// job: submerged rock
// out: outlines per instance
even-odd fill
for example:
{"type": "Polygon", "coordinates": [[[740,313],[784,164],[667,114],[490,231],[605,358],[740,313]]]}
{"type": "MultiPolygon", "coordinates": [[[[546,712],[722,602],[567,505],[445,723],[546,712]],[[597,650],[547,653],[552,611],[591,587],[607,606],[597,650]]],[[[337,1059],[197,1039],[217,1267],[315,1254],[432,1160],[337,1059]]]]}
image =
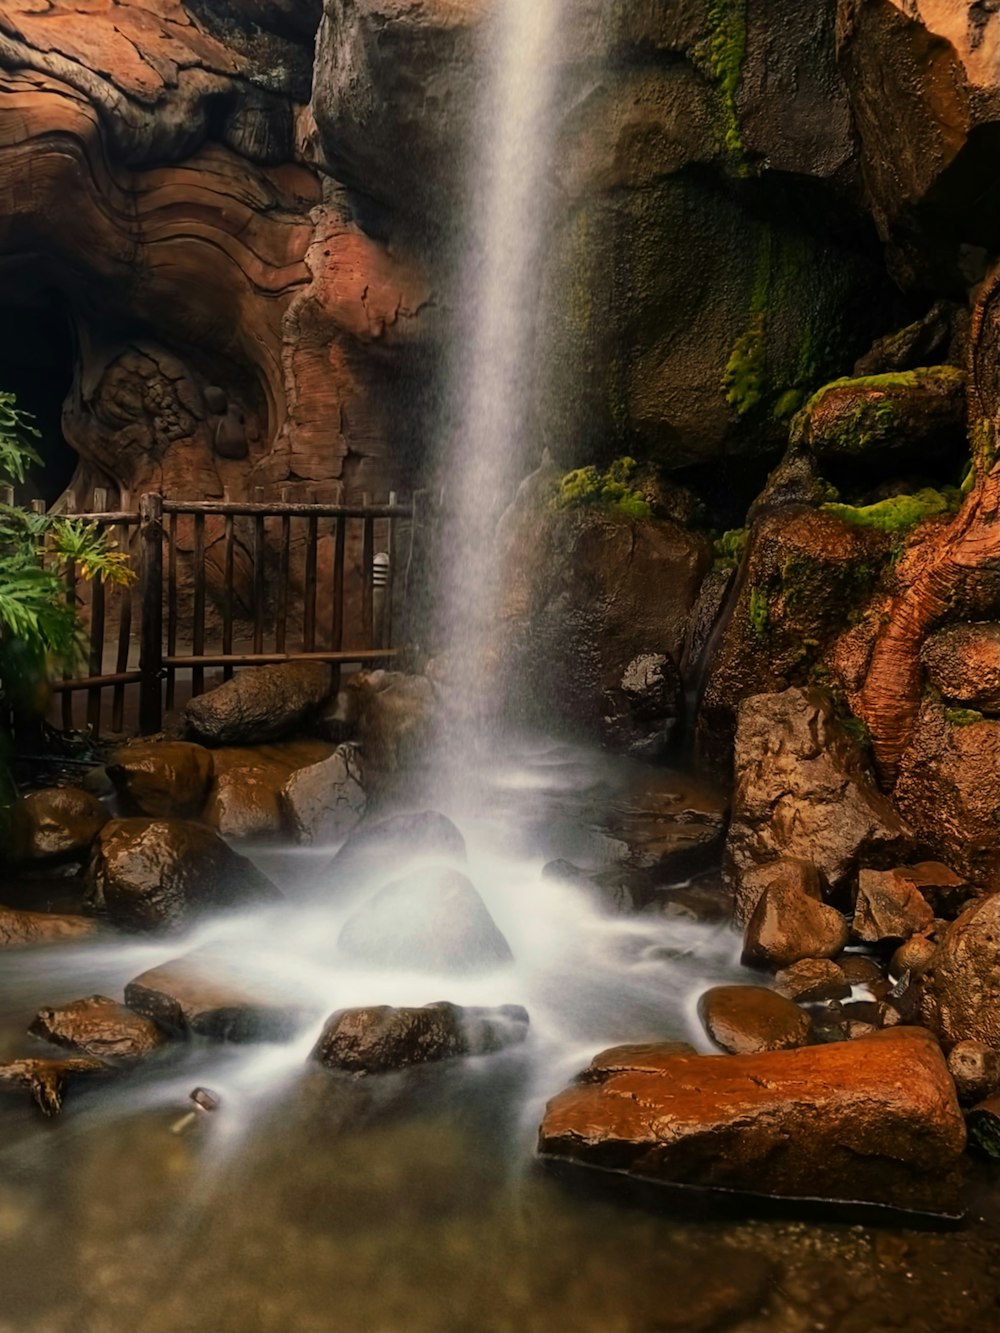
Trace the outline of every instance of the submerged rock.
{"type": "Polygon", "coordinates": [[[277,739],[288,734],[320,708],[332,691],[333,677],[329,665],[317,662],[293,662],[259,667],[243,671],[217,688],[191,700],[184,711],[187,729],[196,739],[210,745],[253,744],[277,739]]]}
{"type": "Polygon", "coordinates": [[[234,851],[210,828],[189,821],[137,818],[113,821],[104,827],[95,846],[87,872],[88,902],[93,910],[105,913],[112,924],[124,930],[143,931],[184,926],[205,911],[263,904],[281,898],[277,888],[249,861],[234,851]]]}
{"type": "Polygon", "coordinates": [[[13,808],[10,835],[11,856],[15,862],[44,862],[85,858],[93,840],[111,816],[95,795],[80,788],[60,787],[32,792],[17,801],[13,808]]]}
{"type": "Polygon", "coordinates": [[[669,1046],[659,1055],[647,1053],[630,1068],[615,1067],[604,1078],[573,1084],[548,1103],[539,1133],[539,1151],[581,1163],[612,1167],[657,1180],[800,1198],[825,1197],[945,1211],[954,1208],[965,1130],[954,1087],[937,1042],[922,1029],[898,1028],[866,1039],[863,1058],[854,1042],[737,1056],[679,1055],[669,1046]]]}
{"type": "Polygon", "coordinates": [[[93,936],[98,931],[98,922],[88,917],[66,914],[26,911],[0,907],[0,948],[53,944],[93,936]]]}
{"type": "Polygon", "coordinates": [[[28,1030],[33,1035],[98,1059],[127,1063],[138,1061],[163,1044],[168,1039],[155,1022],[105,996],[95,995],[54,1008],[44,1008],[39,1011],[28,1030]]]}
{"type": "Polygon", "coordinates": [[[455,824],[444,815],[436,811],[424,811],[394,815],[378,821],[364,821],[353,830],[327,868],[336,882],[345,878],[361,879],[382,877],[417,860],[447,861],[462,864],[467,858],[465,839],[455,824]]]}
{"type": "Polygon", "coordinates": [[[359,907],[345,922],[338,941],[341,952],[354,959],[381,967],[451,973],[477,971],[513,961],[510,948],[471,881],[462,873],[448,866],[430,865],[386,885],[359,907]]]}
{"type": "Polygon", "coordinates": [[[55,1060],[47,1059],[19,1059],[0,1065],[0,1088],[24,1089],[29,1092],[37,1107],[48,1117],[61,1112],[66,1089],[74,1082],[112,1073],[112,1068],[96,1058],[79,1057],[55,1060]]]}
{"type": "Polygon", "coordinates": [[[525,1039],[529,1023],[528,1013],[519,1005],[505,1005],[498,1008],[465,1008],[446,1002],[439,1002],[419,1008],[364,1007],[337,1011],[328,1020],[311,1057],[330,1067],[352,1073],[379,1073],[411,1065],[458,1057],[493,1053],[525,1039]]]}
{"type": "Polygon", "coordinates": [[[343,744],[326,760],[295,771],[282,788],[281,799],[288,826],[298,842],[306,844],[340,842],[362,818],[367,802],[360,757],[356,745],[343,744]]]}
{"type": "Polygon", "coordinates": [[[125,1001],[129,1009],[154,1021],[158,1026],[180,1037],[195,1034],[215,1040],[237,1042],[289,1040],[307,1018],[309,1013],[270,986],[249,977],[241,970],[236,970],[230,961],[205,953],[195,953],[150,970],[131,980],[125,988],[125,1001]]]}
{"type": "Polygon", "coordinates": [[[153,817],[193,817],[202,812],[213,775],[212,753],[204,747],[193,743],[170,741],[138,743],[120,748],[106,771],[130,813],[153,817]]]}
{"type": "Polygon", "coordinates": [[[992,1048],[1000,1048],[1000,894],[993,894],[970,905],[946,930],[920,981],[922,991],[921,1010],[922,1020],[947,1045],[966,1040],[978,1041],[992,1048]]]}
{"type": "Polygon", "coordinates": [[[730,1054],[750,1054],[755,1052],[780,1050],[802,1045],[808,1040],[811,1024],[809,1016],[791,1000],[771,990],[755,986],[728,985],[710,988],[698,1000],[698,1012],[708,1034],[716,1045],[730,1054]]]}

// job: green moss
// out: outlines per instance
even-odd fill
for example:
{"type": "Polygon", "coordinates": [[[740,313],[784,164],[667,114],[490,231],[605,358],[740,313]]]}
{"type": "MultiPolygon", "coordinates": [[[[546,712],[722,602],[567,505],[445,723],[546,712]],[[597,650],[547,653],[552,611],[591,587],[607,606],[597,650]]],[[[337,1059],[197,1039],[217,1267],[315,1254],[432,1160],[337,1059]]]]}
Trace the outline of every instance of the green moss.
{"type": "Polygon", "coordinates": [[[818,407],[826,394],[847,387],[869,390],[879,390],[886,391],[918,389],[930,381],[939,381],[946,384],[963,382],[964,376],[958,368],[951,366],[938,366],[929,368],[855,377],[844,376],[827,383],[813,393],[806,405],[806,411],[811,412],[818,407]]]}
{"type": "Polygon", "coordinates": [[[789,420],[798,411],[802,404],[805,396],[805,391],[798,388],[793,388],[785,391],[777,399],[772,409],[772,416],[775,421],[781,422],[789,420]]]}
{"type": "Polygon", "coordinates": [[[764,641],[767,636],[769,617],[769,601],[766,592],[758,588],[751,588],[748,603],[748,618],[755,637],[760,641],[764,641]]]}
{"type": "Polygon", "coordinates": [[[623,457],[613,461],[603,474],[594,465],[570,471],[560,480],[558,492],[553,502],[555,507],[561,509],[588,506],[605,508],[636,519],[651,518],[652,510],[642,493],[631,486],[630,481],[637,465],[633,458],[623,457]]]}
{"type": "Polygon", "coordinates": [[[941,491],[925,488],[912,495],[897,496],[863,507],[829,503],[821,506],[822,510],[832,514],[852,526],[871,529],[885,533],[905,533],[928,517],[937,514],[952,512],[956,509],[960,500],[960,494],[955,488],[949,487],[941,491]]]}
{"type": "Polygon", "coordinates": [[[708,0],[706,16],[709,30],[707,53],[708,66],[720,92],[722,115],[722,136],[725,149],[735,161],[740,175],[748,172],[737,104],[747,43],[746,0],[708,0]]]}
{"type": "Polygon", "coordinates": [[[979,711],[969,708],[949,707],[944,710],[946,720],[950,725],[961,727],[973,725],[984,720],[984,715],[979,711]]]}
{"type": "Polygon", "coordinates": [[[742,559],[746,546],[749,534],[749,529],[745,527],[737,529],[727,530],[713,542],[714,560],[715,567],[721,569],[731,569],[736,567],[742,559]]]}
{"type": "Polygon", "coordinates": [[[765,316],[761,313],[754,316],[751,327],[735,342],[723,375],[723,387],[726,392],[726,400],[741,417],[750,411],[760,402],[765,390],[766,378],[765,333],[765,316]]]}
{"type": "Polygon", "coordinates": [[[802,420],[804,426],[822,406],[827,398],[846,389],[852,391],[844,403],[831,414],[831,419],[824,421],[821,432],[824,448],[834,448],[844,455],[858,455],[872,448],[892,442],[901,427],[896,399],[901,391],[919,391],[936,380],[949,386],[961,381],[963,373],[951,365],[909,371],[859,377],[842,377],[823,386],[812,395],[806,404],[802,420]]]}
{"type": "Polygon", "coordinates": [[[853,739],[860,749],[867,752],[871,750],[871,734],[864,721],[853,716],[841,717],[841,724],[845,732],[853,739]]]}

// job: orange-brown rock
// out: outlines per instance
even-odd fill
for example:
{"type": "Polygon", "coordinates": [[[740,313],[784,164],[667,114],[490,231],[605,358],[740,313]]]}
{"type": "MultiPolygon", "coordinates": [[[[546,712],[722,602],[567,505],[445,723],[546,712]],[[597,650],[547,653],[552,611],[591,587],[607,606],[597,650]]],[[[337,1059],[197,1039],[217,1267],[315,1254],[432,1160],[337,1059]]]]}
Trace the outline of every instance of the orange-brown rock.
{"type": "Polygon", "coordinates": [[[31,792],[14,805],[11,824],[11,851],[15,861],[40,862],[85,858],[92,842],[109,818],[109,813],[95,796],[81,789],[72,787],[58,787],[31,792]]]}
{"type": "Polygon", "coordinates": [[[108,774],[131,813],[159,817],[199,815],[204,805],[213,771],[212,753],[202,746],[185,742],[168,741],[128,745],[118,751],[107,768],[108,774]]]}
{"type": "Polygon", "coordinates": [[[951,1078],[937,1042],[922,1029],[896,1028],[861,1041],[742,1056],[694,1056],[651,1050],[625,1070],[618,1066],[602,1080],[574,1084],[548,1103],[540,1130],[539,1149],[544,1153],[668,1182],[739,1189],[782,1196],[864,1199],[900,1206],[953,1209],[956,1171],[965,1143],[965,1129],[951,1078]]]}
{"type": "Polygon", "coordinates": [[[946,1046],[965,1040],[974,1040],[995,1048],[1000,1047],[1000,894],[993,894],[970,905],[946,930],[920,981],[922,1021],[935,1032],[946,1046]]]}
{"type": "Polygon", "coordinates": [[[951,626],[932,635],[922,646],[921,658],[931,682],[946,699],[989,714],[1000,714],[1000,623],[986,622],[951,626]]]}
{"type": "Polygon", "coordinates": [[[844,999],[850,995],[851,988],[842,968],[832,960],[823,958],[806,958],[778,972],[775,977],[775,987],[778,993],[798,1003],[808,1003],[844,999]]]}
{"type": "Polygon", "coordinates": [[[833,958],[841,952],[850,937],[847,923],[838,911],[792,886],[778,882],[765,889],[745,929],[742,958],[745,965],[780,970],[809,957],[833,958]]]}
{"type": "Polygon", "coordinates": [[[99,924],[91,917],[19,910],[0,907],[0,948],[42,945],[85,938],[96,933],[99,924]]]}
{"type": "Polygon", "coordinates": [[[863,868],[859,874],[859,882],[851,931],[858,939],[870,943],[894,939],[903,940],[931,928],[934,920],[934,914],[929,904],[909,877],[894,870],[881,872],[863,868]]]}
{"type": "Polygon", "coordinates": [[[961,1040],[954,1045],[948,1055],[948,1068],[955,1082],[958,1098],[963,1104],[972,1105],[995,1093],[1000,1085],[1000,1051],[977,1041],[961,1040]]]}
{"type": "Polygon", "coordinates": [[[925,935],[914,935],[904,942],[896,949],[891,957],[889,970],[892,977],[899,977],[908,972],[914,980],[922,975],[936,951],[937,945],[925,935]]]}
{"type": "Polygon", "coordinates": [[[151,1020],[133,1012],[109,997],[94,995],[54,1008],[44,1008],[39,1011],[29,1028],[30,1034],[98,1059],[130,1064],[140,1060],[166,1042],[165,1034],[151,1020]]]}
{"type": "Polygon", "coordinates": [[[203,814],[204,819],[227,839],[248,840],[272,839],[288,832],[286,807],[282,793],[291,776],[298,771],[328,761],[335,748],[326,741],[301,740],[246,747],[224,747],[213,751],[214,778],[203,814]]]}
{"type": "Polygon", "coordinates": [[[769,989],[755,986],[727,985],[714,987],[703,993],[698,1002],[698,1013],[712,1041],[724,1051],[737,1055],[785,1049],[803,1045],[808,1040],[811,1024],[809,1016],[790,999],[769,989]]]}
{"type": "Polygon", "coordinates": [[[762,865],[749,867],[740,873],[735,892],[734,921],[738,926],[744,927],[752,915],[765,889],[772,884],[778,884],[805,894],[810,897],[819,900],[823,897],[823,883],[817,868],[807,861],[786,857],[762,865]]]}

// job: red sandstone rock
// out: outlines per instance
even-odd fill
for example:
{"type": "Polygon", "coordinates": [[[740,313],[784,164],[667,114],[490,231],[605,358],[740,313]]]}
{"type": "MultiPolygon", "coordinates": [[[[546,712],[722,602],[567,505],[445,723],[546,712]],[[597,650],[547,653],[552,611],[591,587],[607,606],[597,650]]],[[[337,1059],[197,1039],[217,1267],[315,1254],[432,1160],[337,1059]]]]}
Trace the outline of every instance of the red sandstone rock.
{"type": "Polygon", "coordinates": [[[953,1208],[956,1173],[966,1134],[952,1081],[937,1043],[923,1030],[898,1028],[866,1040],[743,1056],[645,1055],[633,1068],[610,1072],[602,1081],[573,1084],[548,1103],[540,1130],[539,1150],[582,1163],[617,1168],[650,1179],[800,1197],[828,1196],[926,1208],[953,1208]]]}

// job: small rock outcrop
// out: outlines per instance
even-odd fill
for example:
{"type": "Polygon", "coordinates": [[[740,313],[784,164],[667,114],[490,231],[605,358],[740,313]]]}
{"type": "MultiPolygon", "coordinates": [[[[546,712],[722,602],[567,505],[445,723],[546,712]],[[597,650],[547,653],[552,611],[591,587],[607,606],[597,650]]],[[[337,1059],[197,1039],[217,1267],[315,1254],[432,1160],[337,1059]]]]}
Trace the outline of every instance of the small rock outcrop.
{"type": "Polygon", "coordinates": [[[470,879],[449,866],[429,865],[383,887],[355,911],[344,924],[338,940],[339,950],[347,957],[381,967],[429,972],[458,973],[475,971],[512,962],[511,950],[470,879]]]}
{"type": "Polygon", "coordinates": [[[16,802],[13,809],[10,838],[12,856],[15,861],[31,863],[54,862],[85,858],[94,839],[111,816],[95,795],[76,787],[56,787],[30,793],[16,802]]]}
{"type": "Polygon", "coordinates": [[[946,930],[920,981],[922,989],[921,1014],[923,1023],[937,1034],[946,1048],[962,1040],[972,1040],[1000,1049],[1000,894],[992,894],[970,905],[946,930]]]}
{"type": "Polygon", "coordinates": [[[952,1211],[956,1201],[957,1169],[965,1143],[965,1127],[945,1061],[933,1036],[920,1029],[897,1028],[866,1039],[862,1045],[840,1042],[817,1047],[726,1057],[677,1054],[673,1048],[650,1048],[642,1059],[568,1088],[549,1102],[540,1128],[539,1150],[578,1163],[620,1168],[638,1177],[792,1197],[828,1197],[952,1211]]]}
{"type": "Polygon", "coordinates": [[[138,743],[121,748],[107,767],[108,774],[126,807],[131,813],[157,818],[198,816],[202,812],[213,773],[212,753],[198,744],[169,741],[138,743]]]}
{"type": "Polygon", "coordinates": [[[781,693],[751,696],[740,704],[736,739],[733,811],[726,849],[726,871],[735,884],[746,871],[783,857],[811,861],[834,889],[847,884],[860,864],[895,859],[909,844],[909,833],[889,802],[875,787],[863,768],[855,743],[835,719],[829,699],[818,690],[791,688],[781,693]]]}
{"type": "Polygon", "coordinates": [[[94,935],[98,929],[98,924],[93,918],[77,915],[27,911],[0,907],[0,948],[53,944],[85,938],[94,935]]]}
{"type": "Polygon", "coordinates": [[[281,896],[276,888],[252,863],[232,850],[210,827],[187,821],[137,818],[113,821],[104,827],[95,845],[87,873],[88,904],[93,911],[105,914],[112,924],[126,931],[147,931],[184,926],[206,911],[273,902],[281,896]]]}
{"type": "Polygon", "coordinates": [[[775,979],[775,988],[778,993],[798,1003],[805,1004],[844,999],[851,995],[851,987],[843,970],[837,963],[829,959],[811,957],[799,961],[777,972],[775,979]]]}
{"type": "Polygon", "coordinates": [[[771,990],[754,986],[727,985],[714,987],[704,993],[698,1001],[698,1013],[712,1041],[724,1051],[737,1055],[779,1050],[803,1045],[807,1042],[811,1027],[810,1017],[790,999],[771,990]]]}
{"type": "Polygon", "coordinates": [[[852,927],[853,934],[861,941],[871,943],[894,940],[905,940],[932,927],[934,919],[933,910],[911,879],[892,870],[884,872],[861,869],[852,927]]]}
{"type": "Polygon", "coordinates": [[[294,662],[261,667],[241,673],[219,687],[191,700],[184,711],[188,731],[198,741],[213,746],[261,743],[285,737],[319,710],[330,695],[333,679],[330,667],[318,662],[294,662]]]}
{"type": "Polygon", "coordinates": [[[465,1008],[446,1002],[439,1002],[419,1008],[393,1008],[386,1006],[345,1009],[330,1015],[311,1057],[329,1067],[355,1074],[381,1073],[417,1064],[458,1057],[490,1054],[524,1041],[528,1031],[529,1015],[520,1005],[505,1005],[498,1008],[465,1008]]]}
{"type": "Polygon", "coordinates": [[[149,1018],[137,1013],[106,996],[94,995],[58,1007],[40,1009],[29,1028],[30,1034],[101,1060],[125,1064],[137,1062],[162,1045],[167,1039],[160,1027],[149,1018]]]}
{"type": "Polygon", "coordinates": [[[288,1040],[300,1028],[306,1016],[304,1010],[265,984],[250,980],[228,960],[200,952],[167,963],[137,976],[124,988],[127,1008],[153,1021],[159,1027],[179,1037],[194,1034],[216,1040],[235,1042],[278,1041],[288,1040]]]}

